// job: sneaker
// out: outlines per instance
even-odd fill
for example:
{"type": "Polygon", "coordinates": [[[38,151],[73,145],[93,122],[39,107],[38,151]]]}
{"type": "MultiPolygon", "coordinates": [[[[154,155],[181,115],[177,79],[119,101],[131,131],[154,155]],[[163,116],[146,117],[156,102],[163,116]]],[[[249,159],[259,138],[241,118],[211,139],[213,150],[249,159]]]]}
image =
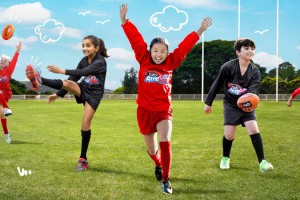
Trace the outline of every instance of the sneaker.
{"type": "Polygon", "coordinates": [[[5,138],[6,142],[10,144],[11,142],[11,140],[9,136],[9,132],[8,130],[8,134],[5,134],[5,138]]]}
{"type": "Polygon", "coordinates": [[[32,65],[28,65],[26,69],[26,74],[28,79],[30,80],[31,86],[34,90],[38,90],[42,83],[40,73],[41,75],[41,72],[39,68],[38,67],[35,71],[32,65]]]}
{"type": "Polygon", "coordinates": [[[158,181],[161,181],[162,179],[162,168],[160,165],[159,167],[155,166],[155,175],[158,181]]]}
{"type": "Polygon", "coordinates": [[[3,108],[4,112],[5,112],[5,116],[7,116],[12,115],[12,111],[8,108],[3,108]]]}
{"type": "Polygon", "coordinates": [[[272,164],[267,162],[266,160],[262,160],[260,164],[259,163],[260,167],[260,171],[262,172],[271,171],[273,170],[273,165],[272,164]]]}
{"type": "Polygon", "coordinates": [[[89,164],[90,163],[86,160],[88,159],[80,158],[78,161],[77,167],[76,167],[75,171],[84,171],[88,168],[89,164]]]}
{"type": "Polygon", "coordinates": [[[161,182],[161,184],[163,191],[164,194],[172,194],[172,190],[171,186],[170,181],[166,179],[166,180],[161,182]]]}
{"type": "Polygon", "coordinates": [[[229,169],[230,168],[229,164],[230,162],[230,158],[226,157],[224,157],[221,159],[220,168],[223,169],[229,169]]]}

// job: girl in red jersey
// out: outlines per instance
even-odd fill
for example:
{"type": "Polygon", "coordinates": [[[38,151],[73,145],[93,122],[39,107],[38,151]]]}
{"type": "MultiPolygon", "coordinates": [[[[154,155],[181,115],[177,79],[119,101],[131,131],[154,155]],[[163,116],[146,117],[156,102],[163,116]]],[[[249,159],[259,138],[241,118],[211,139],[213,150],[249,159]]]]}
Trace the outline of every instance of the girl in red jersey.
{"type": "Polygon", "coordinates": [[[0,109],[1,121],[5,137],[7,143],[11,143],[11,140],[9,136],[9,131],[7,128],[7,123],[6,116],[8,116],[12,114],[12,112],[9,108],[7,104],[7,103],[10,99],[12,95],[12,92],[9,84],[11,76],[13,73],[18,59],[19,53],[22,46],[20,41],[18,46],[16,46],[17,50],[11,62],[9,56],[2,55],[0,62],[0,105],[2,109],[0,109]]]}
{"type": "Polygon", "coordinates": [[[287,106],[291,107],[292,106],[292,102],[295,97],[300,94],[300,88],[299,88],[295,90],[292,94],[287,103],[287,106]]]}
{"type": "Polygon", "coordinates": [[[123,4],[120,8],[120,17],[122,22],[122,26],[127,37],[135,53],[135,56],[140,65],[140,68],[138,78],[138,94],[137,105],[138,103],[137,116],[138,124],[141,132],[144,138],[149,156],[155,161],[155,175],[158,180],[162,180],[161,184],[163,189],[163,193],[172,194],[172,189],[169,180],[171,157],[171,145],[170,141],[172,129],[171,89],[171,83],[172,71],[179,66],[181,62],[185,59],[185,55],[189,52],[198,40],[200,36],[212,23],[211,18],[205,18],[202,22],[200,29],[196,32],[195,31],[190,34],[182,41],[174,52],[169,54],[169,45],[167,40],[161,37],[157,37],[153,39],[150,45],[150,51],[147,50],[147,46],[142,36],[137,29],[126,17],[128,6],[123,4]],[[157,131],[159,134],[161,157],[158,152],[157,131]]]}

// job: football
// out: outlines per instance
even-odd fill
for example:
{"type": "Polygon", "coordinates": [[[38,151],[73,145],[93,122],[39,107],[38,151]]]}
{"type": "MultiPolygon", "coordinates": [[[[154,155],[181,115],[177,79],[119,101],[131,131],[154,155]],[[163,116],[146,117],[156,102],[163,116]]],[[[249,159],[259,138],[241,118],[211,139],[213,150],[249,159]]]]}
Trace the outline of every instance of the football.
{"type": "Polygon", "coordinates": [[[256,108],[259,103],[259,98],[256,94],[250,93],[248,93],[243,95],[238,99],[237,103],[238,107],[242,109],[245,108],[256,108]]]}
{"type": "Polygon", "coordinates": [[[4,40],[8,40],[13,36],[14,30],[14,26],[11,24],[9,24],[3,29],[2,36],[4,40]]]}

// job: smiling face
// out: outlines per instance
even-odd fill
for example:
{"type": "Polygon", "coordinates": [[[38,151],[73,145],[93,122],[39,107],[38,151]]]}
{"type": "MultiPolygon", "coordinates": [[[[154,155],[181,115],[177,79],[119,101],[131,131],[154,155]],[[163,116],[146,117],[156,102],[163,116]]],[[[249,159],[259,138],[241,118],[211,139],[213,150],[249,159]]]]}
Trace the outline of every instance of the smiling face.
{"type": "Polygon", "coordinates": [[[7,58],[1,57],[0,62],[0,67],[3,69],[9,65],[9,60],[7,58]]]}
{"type": "Polygon", "coordinates": [[[84,39],[82,42],[82,46],[83,54],[86,56],[90,57],[94,57],[98,51],[99,50],[99,46],[95,47],[93,43],[92,43],[90,39],[84,39]]]}
{"type": "Polygon", "coordinates": [[[166,44],[160,43],[157,43],[153,44],[153,45],[151,49],[151,55],[152,61],[156,64],[161,64],[166,60],[166,56],[167,58],[169,51],[168,53],[168,48],[166,44]]]}
{"type": "Polygon", "coordinates": [[[236,53],[240,59],[245,59],[243,60],[249,61],[253,59],[255,53],[254,50],[255,48],[254,47],[246,46],[242,46],[241,49],[241,51],[238,51],[237,49],[236,53]]]}

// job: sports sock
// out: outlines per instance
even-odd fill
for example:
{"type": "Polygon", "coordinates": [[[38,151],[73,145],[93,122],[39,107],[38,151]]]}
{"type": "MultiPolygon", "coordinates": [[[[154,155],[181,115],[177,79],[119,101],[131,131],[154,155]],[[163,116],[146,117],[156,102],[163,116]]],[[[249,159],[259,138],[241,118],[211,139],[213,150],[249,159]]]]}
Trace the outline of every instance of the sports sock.
{"type": "Polygon", "coordinates": [[[155,155],[150,155],[148,151],[147,151],[152,160],[154,161],[156,166],[158,167],[161,166],[161,156],[159,154],[158,149],[155,155]]]}
{"type": "Polygon", "coordinates": [[[82,143],[81,150],[81,154],[80,158],[82,158],[87,159],[86,155],[90,139],[91,134],[91,130],[87,131],[82,131],[81,129],[82,135],[82,143]]]}
{"type": "Polygon", "coordinates": [[[0,104],[2,104],[3,108],[8,108],[7,102],[4,95],[2,94],[4,93],[0,93],[0,104]]]}
{"type": "Polygon", "coordinates": [[[170,169],[172,153],[171,150],[171,142],[169,141],[165,142],[160,142],[161,156],[162,168],[163,178],[162,176],[162,181],[169,180],[170,169]]]}
{"type": "Polygon", "coordinates": [[[62,80],[58,79],[48,79],[41,77],[42,81],[42,84],[50,87],[56,89],[61,89],[63,87],[63,83],[62,80]]]}
{"type": "Polygon", "coordinates": [[[256,134],[250,135],[254,149],[255,149],[258,159],[259,163],[266,158],[264,158],[264,153],[262,139],[260,133],[258,133],[256,134]]]}
{"type": "Polygon", "coordinates": [[[230,141],[226,139],[225,134],[223,137],[223,157],[228,157],[228,158],[230,157],[230,153],[232,145],[233,140],[230,141]]]}
{"type": "Polygon", "coordinates": [[[8,134],[7,123],[7,119],[5,118],[6,119],[1,119],[1,121],[4,133],[7,134],[8,134]]]}

